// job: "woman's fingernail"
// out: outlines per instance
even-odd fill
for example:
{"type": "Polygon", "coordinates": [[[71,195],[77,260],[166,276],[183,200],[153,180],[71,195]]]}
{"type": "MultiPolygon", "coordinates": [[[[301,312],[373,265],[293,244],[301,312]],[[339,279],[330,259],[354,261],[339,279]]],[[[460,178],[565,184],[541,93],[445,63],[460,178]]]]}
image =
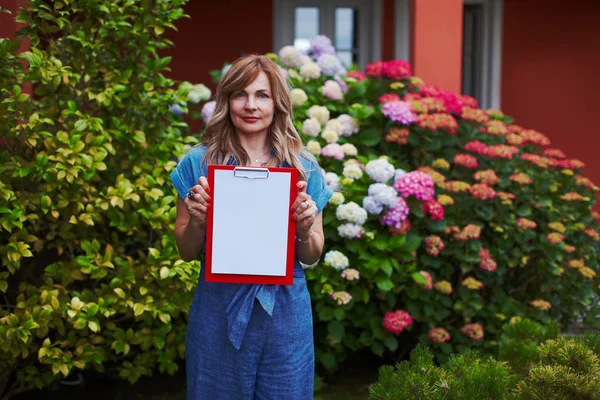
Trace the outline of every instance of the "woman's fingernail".
{"type": "Polygon", "coordinates": [[[296,208],[294,207],[292,207],[291,210],[292,213],[295,212],[296,208]]]}
{"type": "Polygon", "coordinates": [[[296,220],[296,216],[294,215],[292,215],[292,220],[296,221],[294,220],[296,220]]]}
{"type": "Polygon", "coordinates": [[[206,188],[205,191],[206,193],[210,193],[210,188],[206,188]]]}

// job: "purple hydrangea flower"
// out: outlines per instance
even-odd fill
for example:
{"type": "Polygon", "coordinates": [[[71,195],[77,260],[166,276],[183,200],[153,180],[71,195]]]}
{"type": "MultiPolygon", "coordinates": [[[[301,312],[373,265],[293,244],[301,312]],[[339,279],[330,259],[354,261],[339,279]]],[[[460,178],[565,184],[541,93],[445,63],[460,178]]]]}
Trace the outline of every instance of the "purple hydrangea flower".
{"type": "Polygon", "coordinates": [[[402,197],[398,197],[396,206],[388,209],[386,213],[380,220],[381,224],[385,226],[389,226],[397,229],[401,228],[402,224],[406,219],[409,212],[409,208],[405,201],[402,197]]]}
{"type": "Polygon", "coordinates": [[[172,104],[170,107],[170,111],[175,115],[180,116],[186,113],[185,112],[178,104],[172,104]]]}
{"type": "Polygon", "coordinates": [[[327,54],[321,54],[317,60],[317,64],[321,70],[322,74],[329,76],[333,76],[337,73],[344,69],[340,61],[335,55],[327,54]]]}
{"type": "Polygon", "coordinates": [[[209,120],[214,112],[216,104],[216,101],[212,101],[205,103],[201,111],[203,119],[207,124],[209,120]]]}
{"type": "Polygon", "coordinates": [[[372,196],[366,196],[363,200],[363,208],[370,214],[376,215],[380,213],[383,209],[383,205],[379,202],[372,196]]]}
{"type": "Polygon", "coordinates": [[[382,107],[382,111],[385,116],[389,118],[394,122],[398,122],[404,125],[408,125],[413,122],[417,121],[417,116],[412,110],[412,106],[410,103],[399,100],[396,100],[385,103],[382,107]]]}
{"type": "Polygon", "coordinates": [[[311,42],[310,52],[314,58],[318,58],[321,54],[329,54],[334,55],[336,54],[335,49],[331,41],[327,36],[323,35],[317,35],[311,42]]]}

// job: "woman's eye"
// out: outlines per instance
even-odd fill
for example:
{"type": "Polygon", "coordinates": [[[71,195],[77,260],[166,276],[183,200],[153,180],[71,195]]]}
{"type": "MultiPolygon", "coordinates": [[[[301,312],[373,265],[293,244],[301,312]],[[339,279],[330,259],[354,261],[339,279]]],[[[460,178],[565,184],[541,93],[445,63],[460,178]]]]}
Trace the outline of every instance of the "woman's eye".
{"type": "Polygon", "coordinates": [[[265,93],[262,93],[260,94],[259,95],[260,98],[264,98],[265,99],[270,97],[265,93]]]}
{"type": "Polygon", "coordinates": [[[238,92],[235,97],[238,98],[243,97],[244,95],[244,93],[242,92],[238,92]]]}

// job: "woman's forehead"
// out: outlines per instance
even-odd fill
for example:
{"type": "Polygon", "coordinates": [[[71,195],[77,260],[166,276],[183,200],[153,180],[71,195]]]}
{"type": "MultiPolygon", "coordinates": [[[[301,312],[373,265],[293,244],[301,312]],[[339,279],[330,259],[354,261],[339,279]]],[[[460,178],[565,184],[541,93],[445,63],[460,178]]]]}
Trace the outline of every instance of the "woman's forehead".
{"type": "Polygon", "coordinates": [[[261,71],[254,80],[248,86],[244,88],[244,90],[249,91],[270,90],[271,85],[269,80],[268,77],[265,72],[261,71]]]}

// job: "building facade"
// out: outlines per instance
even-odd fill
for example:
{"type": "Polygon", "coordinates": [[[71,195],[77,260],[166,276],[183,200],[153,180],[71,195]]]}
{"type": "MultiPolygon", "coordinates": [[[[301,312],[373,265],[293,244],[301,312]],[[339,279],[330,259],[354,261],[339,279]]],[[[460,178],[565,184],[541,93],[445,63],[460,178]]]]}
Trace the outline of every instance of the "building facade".
{"type": "MultiPolygon", "coordinates": [[[[415,75],[430,83],[477,98],[482,108],[498,108],[515,118],[517,124],[542,132],[570,157],[580,159],[587,164],[582,173],[600,185],[600,158],[595,153],[600,137],[600,39],[594,25],[600,14],[600,0],[323,0],[191,0],[184,8],[190,19],[181,19],[177,25],[178,31],[167,33],[176,46],[166,53],[173,56],[171,77],[196,83],[210,83],[209,72],[244,54],[275,52],[284,45],[292,44],[302,48],[317,34],[329,35],[343,61],[356,63],[363,68],[367,63],[378,60],[403,59],[411,62],[415,75]]],[[[17,27],[7,14],[0,14],[0,36],[11,36],[17,27]]],[[[17,11],[27,0],[4,0],[5,7],[17,11]]]]}

